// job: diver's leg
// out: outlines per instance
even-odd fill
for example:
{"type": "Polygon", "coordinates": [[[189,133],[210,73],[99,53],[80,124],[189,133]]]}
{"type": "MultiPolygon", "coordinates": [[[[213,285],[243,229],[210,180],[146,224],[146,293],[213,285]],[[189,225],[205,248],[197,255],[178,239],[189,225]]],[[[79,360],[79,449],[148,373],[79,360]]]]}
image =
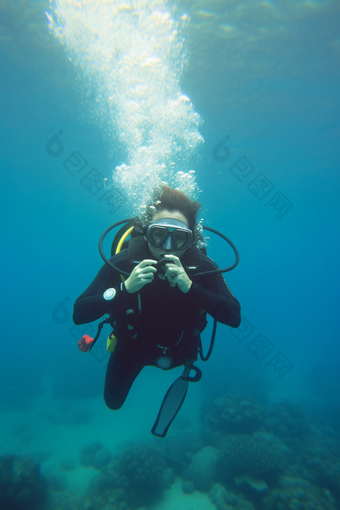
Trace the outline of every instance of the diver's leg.
{"type": "Polygon", "coordinates": [[[130,359],[122,353],[120,349],[116,349],[111,355],[107,367],[104,391],[104,399],[106,404],[110,409],[115,410],[119,409],[123,404],[135,379],[145,365],[134,359],[130,359]]]}

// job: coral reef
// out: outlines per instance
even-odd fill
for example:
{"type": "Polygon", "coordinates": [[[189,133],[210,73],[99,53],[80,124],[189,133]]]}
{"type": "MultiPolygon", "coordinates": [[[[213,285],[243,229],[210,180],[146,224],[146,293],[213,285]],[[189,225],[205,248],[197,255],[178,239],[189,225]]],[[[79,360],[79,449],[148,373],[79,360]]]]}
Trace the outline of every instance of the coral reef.
{"type": "Polygon", "coordinates": [[[301,463],[304,468],[304,477],[312,483],[316,485],[324,487],[331,491],[334,496],[340,499],[340,441],[333,437],[329,437],[329,431],[318,430],[318,436],[310,436],[306,445],[301,454],[301,463]]]}
{"type": "Polygon", "coordinates": [[[36,510],[43,507],[47,497],[47,486],[45,481],[40,474],[40,468],[38,464],[33,461],[30,457],[24,456],[20,457],[13,455],[2,455],[0,458],[0,508],[8,510],[36,510]]]}
{"type": "Polygon", "coordinates": [[[263,422],[263,413],[261,407],[254,401],[250,395],[226,395],[216,399],[211,405],[205,419],[205,423],[211,430],[218,431],[224,434],[250,434],[259,429],[263,422]]]}
{"type": "Polygon", "coordinates": [[[80,507],[87,510],[127,510],[131,508],[128,504],[129,496],[128,491],[128,487],[125,481],[121,479],[115,471],[111,469],[104,470],[90,482],[87,495],[80,507]],[[125,483],[125,487],[123,487],[124,481],[125,483]]]}
{"type": "Polygon", "coordinates": [[[110,463],[111,457],[111,453],[109,449],[104,447],[101,442],[97,441],[83,447],[80,452],[80,463],[85,467],[93,467],[94,469],[101,470],[110,463]]]}
{"type": "Polygon", "coordinates": [[[266,433],[256,433],[251,436],[245,435],[229,435],[223,440],[222,449],[222,463],[234,477],[243,474],[248,474],[257,477],[267,479],[275,477],[284,467],[287,462],[287,448],[282,445],[276,437],[266,433]]]}
{"type": "Polygon", "coordinates": [[[268,486],[264,481],[254,477],[250,475],[244,474],[245,475],[240,475],[236,477],[235,476],[235,481],[236,485],[242,486],[243,485],[247,485],[258,492],[263,492],[267,490],[268,486]]]}
{"type": "Polygon", "coordinates": [[[206,441],[218,447],[221,453],[221,467],[220,476],[215,478],[216,482],[222,483],[226,486],[215,486],[211,498],[219,510],[235,509],[240,502],[236,503],[229,500],[230,488],[235,492],[241,491],[242,498],[246,495],[259,510],[295,510],[320,509],[333,510],[340,501],[340,441],[330,427],[312,427],[303,411],[294,403],[286,401],[269,405],[259,405],[250,397],[229,394],[213,401],[204,420],[205,425],[211,430],[208,435],[204,429],[206,441]]]}
{"type": "Polygon", "coordinates": [[[329,491],[316,487],[304,479],[288,477],[284,477],[280,481],[277,487],[269,491],[263,500],[262,505],[263,510],[334,510],[337,508],[336,503],[329,491]]]}
{"type": "Polygon", "coordinates": [[[114,467],[121,477],[125,478],[131,496],[139,502],[139,505],[144,504],[151,499],[153,499],[152,495],[157,496],[166,488],[170,487],[173,480],[172,470],[168,470],[164,459],[150,447],[146,445],[139,445],[128,448],[114,463],[114,467]]]}
{"type": "Polygon", "coordinates": [[[191,460],[191,463],[186,474],[186,478],[193,483],[196,490],[203,492],[208,492],[216,479],[217,471],[217,467],[219,459],[219,450],[208,446],[203,448],[194,454],[191,460]]]}
{"type": "Polygon", "coordinates": [[[231,492],[226,490],[226,488],[219,484],[215,484],[212,488],[209,493],[209,497],[211,501],[215,504],[218,510],[225,510],[233,507],[237,503],[238,499],[235,494],[231,492]]]}
{"type": "MultiPolygon", "coordinates": [[[[47,508],[49,510],[85,510],[85,508],[80,504],[75,496],[71,493],[67,491],[57,491],[55,492],[50,492],[49,494],[47,508]]],[[[90,510],[90,508],[86,509],[90,510]]]]}
{"type": "MultiPolygon", "coordinates": [[[[194,491],[209,492],[210,500],[218,510],[314,510],[334,510],[340,507],[340,441],[332,427],[310,424],[298,406],[287,401],[271,405],[262,405],[254,401],[249,395],[229,394],[210,403],[204,418],[201,432],[181,434],[165,441],[130,445],[112,455],[111,451],[98,441],[82,447],[79,458],[81,466],[96,469],[97,473],[89,471],[85,475],[93,477],[85,495],[74,494],[71,472],[78,465],[70,454],[58,460],[57,470],[49,476],[47,465],[44,470],[44,478],[40,476],[39,467],[31,458],[8,455],[0,457],[0,508],[6,510],[140,510],[159,504],[164,490],[170,488],[174,480],[174,473],[182,479],[182,490],[188,499],[194,491]]],[[[19,440],[26,430],[19,422],[12,426],[11,432],[19,440]]],[[[73,416],[67,403],[62,412],[63,418],[73,416]]],[[[86,413],[76,418],[75,422],[86,423],[86,413]]],[[[42,460],[48,458],[49,453],[41,452],[35,455],[42,460]]]]}
{"type": "Polygon", "coordinates": [[[62,472],[58,472],[57,470],[49,468],[44,470],[44,477],[48,485],[49,497],[55,493],[59,493],[67,491],[68,485],[67,476],[62,472]]]}
{"type": "Polygon", "coordinates": [[[211,430],[216,431],[224,435],[233,434],[251,434],[256,431],[263,430],[267,432],[271,432],[277,436],[287,445],[293,447],[299,447],[300,443],[304,442],[311,430],[307,418],[297,405],[289,401],[285,401],[264,406],[256,403],[250,395],[229,394],[218,398],[213,402],[205,415],[205,423],[211,430]]]}
{"type": "Polygon", "coordinates": [[[137,445],[129,447],[118,456],[116,456],[106,469],[102,469],[101,473],[91,481],[88,492],[87,499],[82,506],[87,507],[93,510],[112,510],[126,510],[140,507],[151,503],[159,498],[163,490],[170,487],[173,480],[173,471],[167,467],[163,457],[150,447],[146,445],[137,445]]]}
{"type": "Polygon", "coordinates": [[[267,431],[273,432],[277,436],[287,445],[295,448],[299,448],[301,443],[303,443],[311,430],[309,423],[306,416],[297,405],[286,400],[279,403],[275,403],[264,407],[262,411],[264,428],[267,431]]]}
{"type": "Polygon", "coordinates": [[[209,493],[209,497],[212,503],[216,506],[217,510],[255,510],[253,505],[249,502],[244,500],[242,497],[240,498],[230,491],[226,490],[226,488],[219,484],[215,484],[212,488],[209,493]]]}
{"type": "Polygon", "coordinates": [[[206,446],[202,437],[192,433],[183,433],[172,437],[171,436],[171,441],[158,442],[153,447],[166,461],[168,465],[174,469],[179,476],[181,476],[183,471],[187,466],[194,454],[205,446],[206,446]]]}

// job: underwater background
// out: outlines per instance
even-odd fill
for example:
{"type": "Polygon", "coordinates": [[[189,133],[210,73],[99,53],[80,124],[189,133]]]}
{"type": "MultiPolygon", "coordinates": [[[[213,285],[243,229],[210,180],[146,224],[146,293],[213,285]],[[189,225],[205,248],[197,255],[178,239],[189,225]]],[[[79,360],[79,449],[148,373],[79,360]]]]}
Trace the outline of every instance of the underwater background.
{"type": "MultiPolygon", "coordinates": [[[[339,175],[340,5],[337,0],[299,1],[107,1],[0,1],[1,170],[2,246],[0,397],[0,505],[1,509],[101,510],[166,509],[200,510],[335,509],[340,507],[340,486],[339,267],[339,175]],[[199,383],[190,385],[186,400],[164,440],[149,434],[167,389],[182,372],[180,368],[164,372],[149,366],[140,373],[122,409],[115,413],[106,408],[102,396],[108,354],[105,349],[106,326],[95,350],[85,356],[76,346],[84,332],[94,337],[96,323],[75,327],[72,322],[72,303],[90,283],[103,263],[98,251],[99,237],[108,226],[137,212],[154,184],[163,180],[200,200],[202,224],[218,229],[233,241],[240,252],[240,264],[224,278],[242,306],[242,324],[235,330],[219,324],[213,353],[208,363],[197,362],[204,375],[199,383]]],[[[221,268],[233,264],[233,251],[219,238],[209,234],[207,252],[221,268]]],[[[202,338],[207,352],[212,328],[211,318],[202,338]]],[[[108,255],[113,236],[103,244],[108,255]]]]}

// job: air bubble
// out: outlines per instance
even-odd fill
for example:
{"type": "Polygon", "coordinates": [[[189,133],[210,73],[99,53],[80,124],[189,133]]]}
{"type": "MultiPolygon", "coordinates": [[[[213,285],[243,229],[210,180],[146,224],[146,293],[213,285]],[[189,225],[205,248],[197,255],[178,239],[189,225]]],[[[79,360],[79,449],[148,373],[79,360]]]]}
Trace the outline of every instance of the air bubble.
{"type": "Polygon", "coordinates": [[[204,141],[199,131],[201,119],[194,109],[189,97],[182,93],[179,85],[181,76],[188,62],[185,40],[189,21],[187,13],[179,16],[175,7],[172,13],[166,2],[161,0],[127,0],[120,6],[106,0],[80,0],[73,2],[66,0],[50,0],[51,10],[47,16],[50,30],[65,47],[68,56],[76,66],[85,98],[96,97],[92,103],[87,102],[87,115],[103,132],[115,152],[119,143],[121,156],[125,162],[114,169],[109,187],[121,189],[127,198],[126,208],[134,215],[148,199],[151,191],[162,182],[179,189],[195,200],[200,190],[196,183],[193,170],[176,175],[176,168],[191,168],[190,160],[195,157],[204,141]]]}

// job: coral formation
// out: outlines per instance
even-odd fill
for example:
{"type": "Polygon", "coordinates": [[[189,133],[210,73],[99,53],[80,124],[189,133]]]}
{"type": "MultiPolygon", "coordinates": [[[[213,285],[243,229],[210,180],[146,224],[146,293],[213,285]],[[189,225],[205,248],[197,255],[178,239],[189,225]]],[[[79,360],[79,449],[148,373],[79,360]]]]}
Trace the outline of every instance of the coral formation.
{"type": "Polygon", "coordinates": [[[251,396],[238,394],[232,395],[228,394],[218,398],[214,402],[210,404],[210,408],[206,414],[205,423],[211,430],[220,432],[224,435],[233,434],[251,434],[256,431],[263,430],[267,432],[271,432],[280,438],[283,442],[289,446],[296,447],[303,442],[310,432],[310,426],[306,417],[299,407],[295,404],[289,401],[285,401],[264,406],[256,403],[251,396]]]}
{"type": "MultiPolygon", "coordinates": [[[[196,490],[208,492],[211,500],[218,510],[320,510],[334,510],[340,497],[340,443],[333,431],[310,426],[307,419],[296,405],[286,402],[269,405],[258,404],[250,396],[230,395],[214,400],[204,418],[205,426],[201,434],[183,434],[172,437],[170,441],[158,442],[152,447],[144,444],[131,445],[113,458],[110,451],[98,441],[83,447],[80,454],[81,465],[101,470],[90,483],[86,497],[78,501],[63,499],[62,492],[54,492],[54,502],[59,502],[58,510],[78,509],[89,510],[133,510],[151,506],[159,500],[164,489],[169,488],[174,479],[174,471],[182,480],[182,492],[188,496],[196,490]]],[[[69,469],[68,464],[64,458],[63,469],[69,469]]]]}
{"type": "Polygon", "coordinates": [[[104,447],[101,442],[97,441],[83,447],[80,452],[80,463],[85,467],[92,467],[95,469],[99,470],[103,468],[108,465],[111,459],[111,453],[109,449],[104,447]]]}
{"type": "Polygon", "coordinates": [[[229,472],[234,476],[241,474],[247,474],[266,479],[271,478],[279,473],[283,468],[287,461],[286,457],[287,451],[276,437],[266,433],[256,433],[251,436],[245,435],[229,435],[223,440],[222,451],[222,462],[229,472]]]}
{"type": "Polygon", "coordinates": [[[258,492],[263,492],[267,490],[268,486],[264,481],[257,478],[255,478],[250,475],[244,474],[245,475],[240,475],[236,477],[235,476],[235,481],[236,485],[240,485],[241,486],[246,484],[247,485],[258,492]]]}
{"type": "Polygon", "coordinates": [[[216,506],[217,510],[255,510],[253,505],[249,502],[245,500],[241,497],[236,496],[235,494],[230,491],[226,490],[226,488],[221,485],[215,484],[209,493],[209,497],[212,503],[216,506]]]}
{"type": "Polygon", "coordinates": [[[298,448],[301,442],[303,443],[311,430],[307,418],[298,406],[292,402],[286,400],[279,403],[275,403],[264,407],[262,411],[263,415],[264,430],[272,432],[282,440],[286,444],[291,447],[298,448]]]}
{"type": "Polygon", "coordinates": [[[154,447],[173,469],[181,476],[183,469],[187,466],[189,458],[206,445],[204,442],[202,437],[191,432],[190,434],[186,433],[182,433],[178,435],[174,435],[171,437],[171,441],[158,442],[154,447]]]}
{"type": "MultiPolygon", "coordinates": [[[[47,509],[50,510],[84,510],[86,509],[79,504],[76,497],[72,493],[65,491],[56,491],[54,492],[50,492],[49,495],[47,509]]],[[[87,510],[92,510],[92,508],[88,508],[87,510]]]]}
{"type": "Polygon", "coordinates": [[[319,430],[318,437],[310,436],[305,447],[301,453],[301,463],[304,467],[304,478],[306,478],[312,483],[326,488],[331,491],[334,496],[340,499],[340,441],[335,438],[329,436],[329,431],[324,432],[319,430]]]}
{"type": "Polygon", "coordinates": [[[121,477],[125,478],[131,496],[135,495],[140,504],[145,504],[153,495],[158,496],[163,490],[171,485],[172,479],[172,472],[168,472],[164,459],[151,448],[145,445],[137,445],[129,448],[119,457],[114,461],[114,467],[121,477]]]}
{"type": "Polygon", "coordinates": [[[209,497],[213,504],[214,503],[218,510],[226,510],[233,507],[237,503],[238,499],[236,495],[231,492],[226,490],[226,488],[219,484],[215,484],[209,492],[209,497]]]}
{"type": "Polygon", "coordinates": [[[106,469],[102,469],[101,473],[93,479],[89,487],[87,502],[83,505],[91,503],[94,510],[104,510],[105,506],[109,504],[116,510],[125,510],[128,508],[138,508],[144,505],[149,504],[158,498],[164,489],[169,488],[173,480],[173,474],[171,469],[167,468],[166,464],[161,455],[154,451],[151,447],[144,445],[136,445],[128,448],[118,456],[116,456],[106,469]]]}
{"type": "Polygon", "coordinates": [[[0,508],[8,510],[35,510],[42,508],[47,496],[47,486],[45,481],[40,474],[40,468],[38,464],[33,461],[30,457],[24,456],[20,457],[13,455],[2,455],[0,458],[0,508]]]}
{"type": "Polygon", "coordinates": [[[191,463],[187,471],[186,476],[194,485],[196,490],[203,492],[208,492],[216,479],[217,470],[217,466],[219,459],[219,451],[212,447],[207,446],[195,453],[192,458],[191,463]]]}
{"type": "MultiPolygon", "coordinates": [[[[197,432],[179,435],[151,446],[144,444],[131,445],[112,456],[111,451],[98,441],[84,446],[79,453],[81,466],[97,469],[97,473],[90,482],[86,495],[75,495],[69,483],[69,472],[77,466],[72,457],[66,456],[59,461],[59,471],[49,477],[48,468],[44,470],[44,479],[40,476],[39,467],[32,459],[10,455],[0,457],[0,508],[10,510],[56,510],[129,510],[149,508],[158,503],[164,490],[169,488],[174,480],[174,471],[182,480],[182,491],[189,497],[195,491],[209,492],[210,500],[218,510],[309,510],[334,510],[340,506],[340,440],[330,427],[311,426],[307,419],[296,405],[286,402],[269,405],[259,405],[250,396],[230,395],[214,400],[206,414],[201,435],[197,432]]],[[[12,428],[12,433],[19,439],[26,429],[19,424],[12,428]]],[[[43,460],[49,456],[43,452],[38,456],[43,460]]],[[[64,416],[70,416],[69,409],[64,409],[64,416]]]]}
{"type": "Polygon", "coordinates": [[[262,408],[254,401],[250,395],[226,395],[216,399],[211,405],[205,419],[206,423],[210,429],[226,434],[250,434],[259,429],[263,422],[262,415],[262,408]]]}
{"type": "Polygon", "coordinates": [[[280,481],[277,487],[269,491],[263,501],[263,510],[334,510],[337,508],[336,503],[329,491],[316,487],[304,479],[288,477],[284,477],[280,481]]]}

